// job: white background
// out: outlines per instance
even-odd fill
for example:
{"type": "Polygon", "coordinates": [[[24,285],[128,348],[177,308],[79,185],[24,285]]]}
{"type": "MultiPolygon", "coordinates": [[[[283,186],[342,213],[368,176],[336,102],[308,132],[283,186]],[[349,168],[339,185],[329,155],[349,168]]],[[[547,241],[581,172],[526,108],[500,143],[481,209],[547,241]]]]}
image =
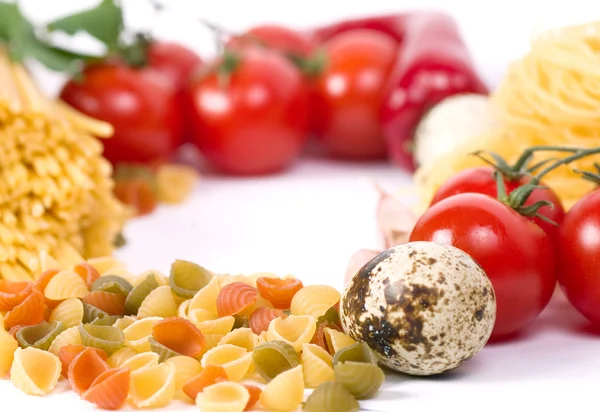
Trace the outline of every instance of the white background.
{"type": "MultiPolygon", "coordinates": [[[[344,268],[350,255],[360,247],[378,247],[374,217],[376,195],[368,179],[374,179],[391,188],[410,185],[410,177],[388,165],[360,165],[304,160],[288,172],[276,177],[242,180],[212,176],[204,176],[191,200],[181,207],[163,207],[152,216],[129,223],[126,233],[130,244],[118,253],[136,271],[152,268],[166,270],[174,258],[191,259],[217,271],[246,272],[265,270],[296,274],[308,283],[327,283],[341,288],[344,268]]],[[[597,410],[597,393],[600,382],[600,337],[589,334],[585,321],[559,296],[538,321],[522,338],[509,344],[488,346],[472,361],[454,373],[439,378],[419,379],[391,376],[379,397],[362,405],[371,410],[396,412],[404,410],[437,411],[450,408],[463,411],[500,410],[527,411],[568,410],[597,410]]],[[[302,28],[366,14],[376,14],[417,7],[446,9],[457,18],[482,74],[490,83],[495,84],[509,61],[525,52],[532,35],[546,27],[585,21],[600,16],[600,3],[592,0],[551,1],[403,1],[393,0],[319,1],[167,0],[172,12],[153,22],[146,0],[125,0],[128,22],[137,27],[152,26],[159,37],[182,41],[208,57],[212,51],[210,36],[190,19],[196,14],[236,31],[258,23],[279,22],[302,28]]],[[[57,393],[42,399],[23,396],[7,382],[0,382],[1,411],[26,410],[93,410],[70,393],[57,393]]],[[[87,0],[23,0],[24,9],[37,20],[44,21],[95,2],[87,0]]],[[[36,75],[45,91],[55,92],[60,84],[60,77],[36,69],[36,75]]],[[[93,43],[83,37],[76,40],[79,47],[93,47],[93,43]]]]}

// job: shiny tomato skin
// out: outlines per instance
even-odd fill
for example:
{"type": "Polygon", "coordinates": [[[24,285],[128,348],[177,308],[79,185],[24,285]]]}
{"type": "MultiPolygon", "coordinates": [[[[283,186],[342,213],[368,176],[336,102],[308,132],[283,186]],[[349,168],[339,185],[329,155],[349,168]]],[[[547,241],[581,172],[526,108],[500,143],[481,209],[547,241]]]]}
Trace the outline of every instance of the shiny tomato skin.
{"type": "Polygon", "coordinates": [[[249,46],[253,46],[260,45],[277,51],[285,55],[291,55],[296,57],[307,58],[311,55],[315,47],[314,41],[307,35],[281,25],[268,24],[254,27],[242,34],[234,37],[228,42],[227,47],[230,49],[239,50],[249,46]]]}
{"type": "MultiPolygon", "coordinates": [[[[481,166],[463,170],[450,178],[438,189],[431,202],[431,205],[435,204],[442,200],[454,195],[462,193],[481,193],[492,197],[497,198],[497,187],[494,175],[494,168],[487,166],[481,166]]],[[[525,206],[531,205],[543,200],[551,202],[554,207],[544,206],[537,212],[556,223],[555,225],[536,217],[530,219],[543,229],[555,244],[558,238],[559,226],[563,221],[565,213],[562,203],[557,195],[551,188],[543,189],[535,189],[525,203],[525,206]]],[[[504,179],[506,190],[508,194],[517,188],[527,183],[530,179],[526,177],[517,180],[512,180],[504,179]]]]}
{"type": "Polygon", "coordinates": [[[334,157],[350,159],[385,159],[387,151],[379,119],[380,107],[385,84],[397,57],[398,47],[394,39],[378,31],[366,29],[358,29],[341,33],[331,38],[323,45],[326,58],[324,70],[314,79],[312,108],[314,131],[325,151],[334,157]]]}
{"type": "Polygon", "coordinates": [[[569,302],[584,316],[594,324],[600,327],[600,190],[596,190],[582,198],[568,212],[560,228],[558,281],[569,302]]]}
{"type": "Polygon", "coordinates": [[[276,172],[290,165],[303,150],[309,132],[308,92],[300,72],[293,64],[277,52],[259,48],[248,48],[239,53],[239,64],[225,80],[214,71],[200,77],[189,86],[188,116],[193,132],[192,140],[213,166],[225,174],[256,175],[276,172]]]}
{"type": "Polygon", "coordinates": [[[82,112],[94,118],[106,121],[114,126],[115,133],[111,138],[102,140],[104,147],[104,156],[114,164],[122,162],[133,163],[148,163],[154,160],[170,156],[181,143],[181,121],[177,91],[163,76],[152,69],[134,69],[123,64],[113,62],[91,66],[85,69],[81,81],[71,80],[65,85],[60,94],[61,99],[82,112]]]}
{"type": "Polygon", "coordinates": [[[201,58],[192,50],[182,45],[172,42],[157,42],[152,43],[149,47],[147,53],[148,65],[165,76],[178,88],[184,87],[188,82],[192,74],[202,66],[203,62],[201,58]]]}
{"type": "Polygon", "coordinates": [[[489,196],[475,193],[466,193],[450,197],[430,207],[417,222],[410,236],[410,241],[431,241],[456,247],[467,253],[484,269],[494,288],[497,304],[497,317],[491,338],[496,340],[510,337],[534,321],[548,304],[556,285],[556,264],[552,245],[548,237],[542,229],[513,210],[489,196]]]}

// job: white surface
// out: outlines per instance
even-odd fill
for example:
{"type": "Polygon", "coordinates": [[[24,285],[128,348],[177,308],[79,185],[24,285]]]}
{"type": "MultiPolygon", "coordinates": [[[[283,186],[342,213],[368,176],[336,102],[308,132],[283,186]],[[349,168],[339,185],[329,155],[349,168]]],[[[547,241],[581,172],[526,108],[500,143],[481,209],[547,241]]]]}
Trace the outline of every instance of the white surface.
{"type": "MultiPolygon", "coordinates": [[[[286,174],[276,177],[247,180],[207,177],[200,183],[194,198],[183,206],[162,208],[152,216],[131,222],[126,231],[129,245],[118,253],[136,271],[152,268],[165,270],[174,258],[195,260],[217,271],[244,272],[267,270],[298,275],[307,283],[327,283],[340,288],[347,259],[357,248],[378,246],[374,215],[376,196],[367,178],[373,178],[389,187],[408,184],[408,177],[388,166],[359,166],[305,161],[286,174]]],[[[556,299],[523,338],[510,344],[488,346],[473,360],[455,372],[438,378],[405,378],[395,375],[390,378],[377,398],[362,404],[371,410],[392,412],[414,410],[424,412],[454,409],[464,411],[496,411],[597,410],[597,390],[600,379],[600,338],[587,334],[584,321],[562,299],[556,299]]],[[[211,50],[210,37],[184,16],[199,15],[236,30],[266,21],[286,23],[298,27],[308,27],[351,16],[388,12],[405,8],[443,8],[456,16],[485,78],[495,83],[509,60],[524,52],[532,35],[543,27],[579,22],[600,14],[600,2],[573,0],[567,2],[517,1],[489,2],[433,0],[377,0],[341,2],[336,1],[226,0],[212,1],[168,0],[175,12],[152,24],[158,36],[182,41],[207,55],[211,50]]],[[[36,398],[21,394],[8,382],[0,380],[0,411],[94,411],[72,393],[58,390],[50,397],[36,398]]],[[[26,11],[38,20],[51,19],[65,12],[94,3],[90,0],[23,0],[26,11]]],[[[146,0],[125,0],[129,20],[137,26],[148,25],[146,0]]],[[[37,70],[44,90],[55,92],[60,83],[60,77],[37,70]]],[[[78,40],[79,45],[91,44],[83,38],[78,40]]]]}

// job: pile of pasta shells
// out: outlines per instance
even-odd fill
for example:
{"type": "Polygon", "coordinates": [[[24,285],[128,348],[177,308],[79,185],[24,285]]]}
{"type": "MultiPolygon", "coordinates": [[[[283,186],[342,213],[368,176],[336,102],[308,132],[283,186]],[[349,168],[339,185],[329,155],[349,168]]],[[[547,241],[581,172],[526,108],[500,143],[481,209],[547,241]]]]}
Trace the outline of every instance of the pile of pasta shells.
{"type": "Polygon", "coordinates": [[[296,411],[359,411],[358,400],[373,397],[385,379],[375,354],[366,344],[355,341],[341,331],[338,312],[340,293],[333,287],[322,285],[305,286],[293,276],[279,277],[265,272],[247,276],[216,274],[192,262],[177,260],[172,264],[169,277],[153,269],[135,276],[114,258],[96,258],[65,268],[46,255],[42,260],[43,270],[36,282],[16,282],[0,279],[0,376],[6,376],[16,388],[30,395],[43,396],[51,393],[62,378],[84,400],[102,409],[113,410],[127,406],[143,409],[165,407],[174,400],[197,404],[202,412],[255,410],[296,411]],[[306,399],[305,388],[315,388],[306,399]]]}

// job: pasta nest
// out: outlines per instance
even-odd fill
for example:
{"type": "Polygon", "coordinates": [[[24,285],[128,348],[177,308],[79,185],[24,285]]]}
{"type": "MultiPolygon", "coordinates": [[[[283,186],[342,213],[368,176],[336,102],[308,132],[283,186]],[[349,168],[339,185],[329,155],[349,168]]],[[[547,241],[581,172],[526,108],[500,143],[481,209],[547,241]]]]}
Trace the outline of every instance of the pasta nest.
{"type": "Polygon", "coordinates": [[[112,167],[102,156],[102,143],[93,136],[109,137],[113,126],[87,117],[62,103],[45,98],[35,85],[24,68],[20,65],[10,62],[5,52],[0,48],[0,161],[0,278],[17,281],[34,279],[40,269],[40,257],[44,251],[66,265],[85,258],[109,255],[113,250],[113,242],[130,213],[113,195],[112,167]]]}

